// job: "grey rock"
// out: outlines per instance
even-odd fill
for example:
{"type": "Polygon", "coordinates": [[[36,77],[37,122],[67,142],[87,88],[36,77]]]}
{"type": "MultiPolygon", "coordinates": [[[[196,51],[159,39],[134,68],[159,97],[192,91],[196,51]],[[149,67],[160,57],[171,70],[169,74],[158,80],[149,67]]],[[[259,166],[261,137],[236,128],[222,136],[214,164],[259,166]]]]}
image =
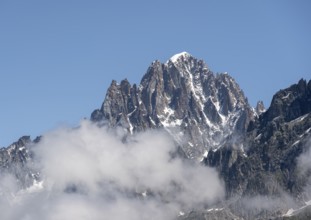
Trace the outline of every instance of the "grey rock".
{"type": "MultiPolygon", "coordinates": [[[[291,86],[287,89],[279,91],[273,98],[271,105],[267,111],[263,113],[250,124],[247,132],[244,137],[231,142],[227,142],[227,146],[215,151],[209,151],[208,156],[204,159],[204,163],[208,166],[217,168],[225,182],[227,195],[227,199],[238,197],[238,201],[244,198],[249,197],[263,196],[268,197],[281,198],[285,195],[290,195],[297,204],[302,204],[301,197],[307,200],[305,189],[306,185],[310,183],[310,173],[301,174],[301,168],[298,167],[298,158],[304,152],[308,151],[309,147],[308,141],[311,137],[310,84],[301,79],[297,84],[291,86]]],[[[278,202],[282,208],[283,212],[291,207],[291,203],[278,202]]],[[[231,208],[234,210],[242,210],[243,207],[237,201],[231,208]]],[[[267,215],[273,216],[271,210],[267,215]]],[[[254,216],[246,218],[251,220],[254,216]]]]}
{"type": "Polygon", "coordinates": [[[258,116],[265,112],[266,110],[263,102],[262,101],[258,101],[256,107],[255,108],[255,112],[257,113],[257,117],[258,116]]]}

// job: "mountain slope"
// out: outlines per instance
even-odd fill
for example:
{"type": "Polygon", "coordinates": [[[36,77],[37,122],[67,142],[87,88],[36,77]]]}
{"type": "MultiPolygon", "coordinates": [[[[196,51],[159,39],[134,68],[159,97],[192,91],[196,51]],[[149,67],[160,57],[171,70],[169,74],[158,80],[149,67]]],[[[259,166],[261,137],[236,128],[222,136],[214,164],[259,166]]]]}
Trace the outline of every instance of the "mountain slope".
{"type": "MultiPolygon", "coordinates": [[[[270,106],[267,111],[254,121],[250,125],[244,139],[233,143],[228,142],[226,147],[222,148],[217,151],[209,151],[204,163],[208,166],[216,167],[225,181],[226,185],[227,198],[237,197],[243,200],[243,198],[251,198],[255,196],[260,196],[276,198],[282,198],[283,202],[273,203],[284,211],[294,204],[300,206],[304,204],[303,200],[310,200],[309,192],[310,176],[310,160],[308,159],[302,163],[302,157],[306,157],[310,149],[311,131],[311,81],[300,80],[298,83],[276,93],[273,98],[270,106]],[[239,145],[243,146],[246,151],[240,151],[239,145]],[[293,201],[286,201],[290,195],[293,201]]],[[[239,206],[237,202],[231,207],[235,210],[241,210],[240,205],[245,204],[241,202],[239,206]]],[[[275,210],[269,210],[268,215],[275,210]]]]}
{"type": "Polygon", "coordinates": [[[228,142],[226,147],[216,152],[210,151],[207,156],[205,162],[209,165],[218,167],[228,181],[228,189],[237,188],[241,189],[240,183],[233,183],[240,180],[246,184],[244,189],[248,189],[247,193],[252,193],[252,191],[263,194],[271,194],[280,188],[269,186],[269,183],[280,185],[291,193],[297,193],[300,191],[297,185],[297,172],[295,172],[297,163],[296,158],[304,151],[306,151],[307,145],[311,132],[311,116],[310,112],[311,102],[311,81],[307,82],[302,79],[299,83],[292,86],[287,89],[279,91],[273,98],[271,105],[268,110],[264,113],[256,120],[250,124],[249,129],[243,141],[234,143],[228,142]],[[234,145],[244,145],[246,152],[237,149],[234,145]],[[265,179],[270,178],[270,174],[277,177],[274,183],[265,179]],[[257,176],[261,174],[268,174],[268,176],[257,176]],[[292,94],[289,100],[289,94],[292,94]],[[235,176],[235,178],[230,177],[235,176]]]}

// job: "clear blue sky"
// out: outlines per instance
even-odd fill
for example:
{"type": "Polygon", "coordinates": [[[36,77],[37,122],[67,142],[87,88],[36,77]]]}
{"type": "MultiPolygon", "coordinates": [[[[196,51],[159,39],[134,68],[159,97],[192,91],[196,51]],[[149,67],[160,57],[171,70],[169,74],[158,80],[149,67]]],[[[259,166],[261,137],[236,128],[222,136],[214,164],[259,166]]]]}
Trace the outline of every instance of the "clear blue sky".
{"type": "Polygon", "coordinates": [[[296,82],[301,78],[311,79],[311,1],[307,0],[260,0],[256,1],[236,0],[166,1],[162,0],[154,1],[119,1],[65,0],[0,0],[0,7],[0,140],[0,146],[7,146],[24,134],[34,137],[61,125],[76,125],[82,117],[89,117],[94,109],[100,107],[108,87],[112,79],[120,80],[126,78],[133,83],[138,83],[152,61],[158,59],[164,62],[173,55],[182,51],[186,51],[206,62],[214,72],[227,72],[234,77],[244,91],[253,107],[258,100],[263,100],[267,107],[270,103],[272,96],[275,92],[296,82]]]}

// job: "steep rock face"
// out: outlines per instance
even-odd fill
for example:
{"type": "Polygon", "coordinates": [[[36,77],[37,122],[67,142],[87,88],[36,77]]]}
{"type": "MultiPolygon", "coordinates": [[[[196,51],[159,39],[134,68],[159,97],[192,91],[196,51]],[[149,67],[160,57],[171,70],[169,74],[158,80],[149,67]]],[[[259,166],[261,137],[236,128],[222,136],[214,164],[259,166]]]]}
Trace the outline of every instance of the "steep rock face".
{"type": "Polygon", "coordinates": [[[90,117],[94,121],[108,120],[109,124],[114,127],[119,125],[127,129],[129,133],[140,131],[150,128],[163,128],[173,136],[176,141],[182,148],[189,158],[200,158],[209,149],[216,149],[222,146],[227,138],[234,133],[244,133],[250,121],[254,116],[254,112],[250,106],[242,91],[232,77],[225,73],[219,74],[213,74],[202,60],[197,59],[185,52],[172,57],[164,64],[157,61],[153,62],[143,77],[139,86],[135,85],[131,86],[127,80],[124,80],[119,84],[113,81],[107,92],[107,94],[101,109],[95,110],[90,117]]]}
{"type": "MultiPolygon", "coordinates": [[[[305,80],[301,79],[298,83],[293,85],[287,89],[281,90],[272,98],[271,106],[263,117],[262,122],[267,122],[272,120],[277,117],[281,117],[287,122],[295,119],[310,112],[311,112],[311,82],[307,83],[305,80]]],[[[264,125],[264,123],[261,124],[264,125]]]]}
{"type": "Polygon", "coordinates": [[[290,195],[299,200],[299,198],[308,198],[305,187],[310,183],[310,172],[301,173],[302,168],[299,165],[299,158],[303,153],[308,151],[311,137],[311,86],[311,81],[300,80],[298,83],[284,90],[280,90],[273,98],[271,105],[268,110],[260,115],[254,122],[250,123],[248,131],[243,139],[235,140],[235,142],[227,142],[227,146],[216,151],[209,151],[204,161],[206,165],[216,167],[225,181],[227,194],[228,198],[239,195],[240,197],[261,196],[270,196],[281,197],[285,195],[290,195]]]}

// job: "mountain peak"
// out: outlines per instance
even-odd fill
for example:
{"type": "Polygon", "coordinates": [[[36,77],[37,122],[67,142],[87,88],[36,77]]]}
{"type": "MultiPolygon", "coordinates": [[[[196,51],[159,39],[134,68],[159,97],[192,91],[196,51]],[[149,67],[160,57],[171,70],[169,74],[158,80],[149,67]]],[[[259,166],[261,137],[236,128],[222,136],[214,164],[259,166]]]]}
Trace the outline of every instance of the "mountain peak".
{"type": "Polygon", "coordinates": [[[120,126],[127,129],[131,133],[145,130],[149,128],[163,128],[171,135],[181,148],[187,157],[200,159],[206,150],[221,147],[226,138],[235,133],[241,133],[245,132],[249,122],[253,117],[253,113],[242,91],[232,77],[227,74],[214,74],[208,68],[204,61],[195,58],[187,52],[182,52],[171,57],[165,65],[157,61],[153,62],[142,79],[138,89],[131,86],[130,84],[113,86],[113,88],[109,89],[101,108],[93,112],[91,117],[94,122],[103,119],[108,120],[111,127],[120,126]]]}
{"type": "Polygon", "coordinates": [[[184,51],[184,52],[179,53],[172,56],[169,60],[170,61],[174,63],[181,59],[182,58],[188,58],[192,56],[192,55],[187,52],[184,51]]]}

